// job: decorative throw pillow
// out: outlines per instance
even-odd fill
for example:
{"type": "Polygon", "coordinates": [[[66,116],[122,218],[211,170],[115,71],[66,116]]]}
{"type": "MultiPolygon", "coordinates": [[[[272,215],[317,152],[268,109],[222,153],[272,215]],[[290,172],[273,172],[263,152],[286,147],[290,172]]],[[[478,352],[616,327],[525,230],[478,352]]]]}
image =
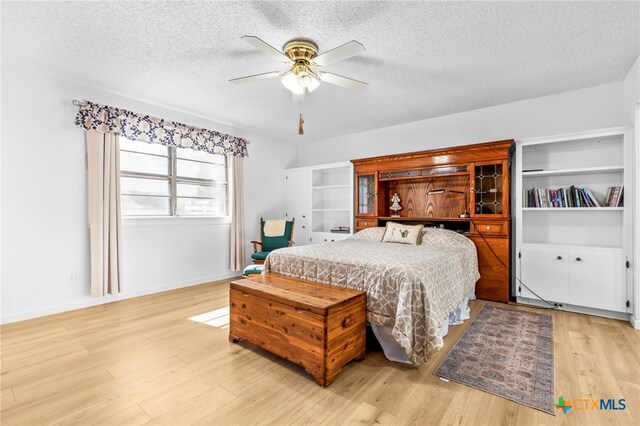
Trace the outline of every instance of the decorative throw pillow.
{"type": "Polygon", "coordinates": [[[405,244],[417,245],[423,225],[406,225],[393,222],[387,222],[385,231],[382,237],[382,242],[400,243],[405,244]]]}

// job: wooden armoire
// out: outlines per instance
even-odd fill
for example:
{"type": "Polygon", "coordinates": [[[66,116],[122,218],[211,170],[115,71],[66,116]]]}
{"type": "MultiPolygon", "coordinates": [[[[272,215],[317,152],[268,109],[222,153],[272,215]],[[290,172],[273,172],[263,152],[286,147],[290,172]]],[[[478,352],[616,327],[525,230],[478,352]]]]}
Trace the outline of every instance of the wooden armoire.
{"type": "Polygon", "coordinates": [[[476,286],[476,296],[481,299],[507,303],[509,299],[511,254],[510,197],[510,164],[515,145],[513,140],[499,141],[425,151],[352,160],[355,174],[354,223],[356,231],[369,227],[384,226],[387,221],[421,224],[432,227],[442,227],[460,232],[474,242],[478,250],[479,269],[481,277],[476,286]],[[401,209],[397,213],[400,217],[392,217],[391,200],[393,194],[399,194],[401,209]]]}

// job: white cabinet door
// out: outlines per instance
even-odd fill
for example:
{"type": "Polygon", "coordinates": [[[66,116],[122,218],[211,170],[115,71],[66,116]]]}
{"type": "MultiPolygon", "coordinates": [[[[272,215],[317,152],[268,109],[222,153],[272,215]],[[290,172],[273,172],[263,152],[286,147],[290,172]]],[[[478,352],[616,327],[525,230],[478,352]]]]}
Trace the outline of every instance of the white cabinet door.
{"type": "Polygon", "coordinates": [[[310,213],[311,207],[311,171],[307,169],[300,170],[285,170],[285,216],[288,221],[295,217],[294,240],[296,246],[309,244],[310,213]]]}
{"type": "Polygon", "coordinates": [[[569,261],[570,265],[569,284],[569,303],[576,305],[601,309],[620,312],[626,312],[626,285],[624,261],[624,255],[620,253],[604,251],[571,251],[569,261]]]}
{"type": "Polygon", "coordinates": [[[523,248],[521,251],[522,256],[520,260],[521,264],[521,274],[520,279],[522,283],[518,282],[517,285],[521,287],[520,297],[535,299],[539,298],[524,286],[527,286],[540,297],[546,300],[555,302],[568,303],[569,299],[568,276],[569,276],[568,265],[568,252],[563,250],[556,250],[552,248],[523,248]]]}

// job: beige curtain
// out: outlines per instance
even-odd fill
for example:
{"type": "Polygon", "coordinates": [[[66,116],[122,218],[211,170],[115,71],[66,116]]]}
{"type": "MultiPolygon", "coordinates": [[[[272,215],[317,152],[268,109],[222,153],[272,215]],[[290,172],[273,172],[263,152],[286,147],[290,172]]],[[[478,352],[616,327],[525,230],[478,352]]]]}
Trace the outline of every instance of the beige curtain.
{"type": "Polygon", "coordinates": [[[87,130],[88,202],[88,207],[90,234],[91,284],[91,296],[100,297],[109,294],[116,294],[122,292],[121,231],[120,183],[119,148],[119,135],[112,133],[103,133],[93,130],[87,130]]]}
{"type": "Polygon", "coordinates": [[[231,227],[230,250],[230,270],[237,271],[243,270],[245,261],[244,223],[243,194],[243,158],[239,156],[232,157],[231,200],[231,227]]]}

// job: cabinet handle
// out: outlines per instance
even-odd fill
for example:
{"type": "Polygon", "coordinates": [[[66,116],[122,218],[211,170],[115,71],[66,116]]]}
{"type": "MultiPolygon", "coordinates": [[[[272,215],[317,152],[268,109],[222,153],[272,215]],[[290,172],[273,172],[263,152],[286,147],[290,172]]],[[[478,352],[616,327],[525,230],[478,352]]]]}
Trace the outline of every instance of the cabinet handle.
{"type": "Polygon", "coordinates": [[[327,239],[324,239],[325,242],[327,242],[327,239]]]}
{"type": "Polygon", "coordinates": [[[336,240],[332,239],[331,242],[334,242],[336,240]]]}
{"type": "Polygon", "coordinates": [[[582,260],[579,256],[578,258],[577,256],[576,261],[578,261],[578,262],[582,260]]]}
{"type": "Polygon", "coordinates": [[[562,260],[562,256],[557,256],[557,260],[562,260]]]}
{"type": "Polygon", "coordinates": [[[491,230],[491,226],[486,226],[486,230],[491,230]]]}
{"type": "Polygon", "coordinates": [[[302,215],[302,218],[306,218],[306,216],[304,215],[302,215]]]}
{"type": "Polygon", "coordinates": [[[366,226],[369,224],[366,222],[363,224],[366,226]]]}

